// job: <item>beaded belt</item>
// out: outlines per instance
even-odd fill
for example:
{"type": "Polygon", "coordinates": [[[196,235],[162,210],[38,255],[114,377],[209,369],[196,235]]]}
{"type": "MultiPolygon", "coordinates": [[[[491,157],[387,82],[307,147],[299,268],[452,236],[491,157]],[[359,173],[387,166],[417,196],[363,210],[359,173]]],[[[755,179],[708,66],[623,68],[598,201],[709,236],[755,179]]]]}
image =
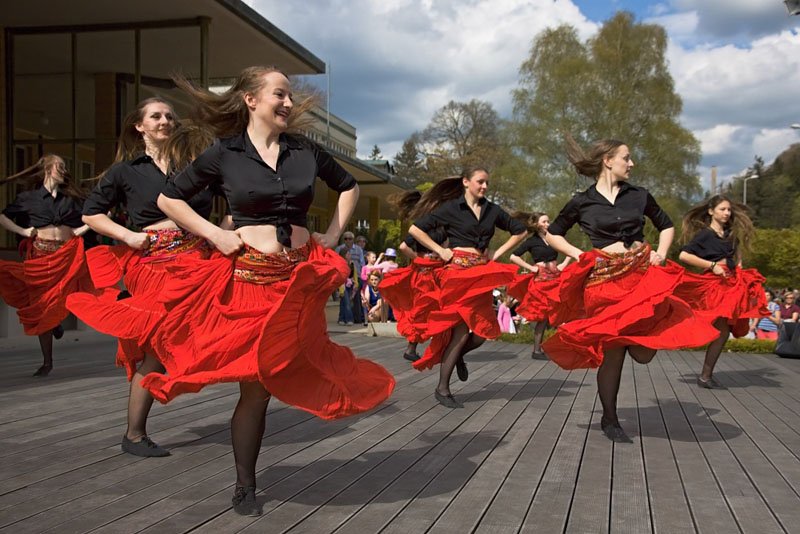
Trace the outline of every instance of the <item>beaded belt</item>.
{"type": "Polygon", "coordinates": [[[480,265],[488,264],[488,259],[485,255],[461,250],[454,250],[453,255],[447,267],[453,267],[468,268],[480,265]]]}
{"type": "Polygon", "coordinates": [[[599,257],[596,259],[596,263],[589,274],[586,285],[588,287],[606,282],[619,277],[636,270],[643,272],[647,270],[649,263],[651,248],[648,243],[643,243],[623,253],[610,253],[599,250],[597,252],[599,257]]]}
{"type": "Polygon", "coordinates": [[[149,241],[149,247],[141,252],[141,256],[143,260],[150,262],[168,261],[178,254],[197,250],[208,249],[208,244],[203,238],[181,229],[164,229],[162,230],[146,230],[149,241]]]}
{"type": "Polygon", "coordinates": [[[53,253],[60,249],[66,242],[61,240],[53,239],[44,239],[37,236],[32,242],[31,258],[36,258],[45,256],[53,253]]]}
{"type": "Polygon", "coordinates": [[[234,271],[234,280],[242,282],[264,285],[288,279],[295,268],[298,264],[308,259],[311,248],[310,241],[303,246],[295,249],[287,249],[281,252],[273,253],[265,253],[246,245],[239,254],[235,262],[234,271]]]}
{"type": "Polygon", "coordinates": [[[545,281],[552,280],[559,277],[560,272],[555,261],[552,261],[544,263],[538,263],[538,270],[533,278],[538,281],[545,281]]]}

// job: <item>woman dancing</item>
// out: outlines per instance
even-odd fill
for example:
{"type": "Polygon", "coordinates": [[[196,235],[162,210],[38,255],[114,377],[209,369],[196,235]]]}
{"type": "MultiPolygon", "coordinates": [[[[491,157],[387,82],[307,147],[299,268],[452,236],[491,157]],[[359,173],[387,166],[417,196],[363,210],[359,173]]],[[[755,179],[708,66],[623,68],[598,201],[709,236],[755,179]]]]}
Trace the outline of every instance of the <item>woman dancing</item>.
{"type": "Polygon", "coordinates": [[[546,213],[536,212],[531,214],[515,214],[517,218],[525,220],[532,235],[513,251],[509,261],[533,273],[528,277],[520,277],[519,283],[509,285],[508,292],[520,301],[516,312],[535,324],[534,329],[534,338],[532,354],[533,359],[547,359],[546,355],[540,350],[545,330],[548,324],[547,312],[545,306],[535,300],[537,284],[557,279],[562,271],[572,259],[568,256],[560,263],[556,262],[558,254],[547,242],[546,236],[550,223],[549,217],[546,213]],[[526,262],[522,257],[526,252],[530,254],[533,263],[526,262]]]}
{"type": "Polygon", "coordinates": [[[171,306],[155,338],[169,376],[153,372],[143,382],[162,403],[184,392],[195,392],[214,382],[239,382],[240,396],[230,424],[236,471],[236,484],[232,501],[235,512],[244,515],[260,515],[255,498],[257,460],[265,427],[266,410],[271,395],[323,418],[337,418],[369,410],[389,397],[395,381],[385,369],[370,361],[355,358],[351,350],[333,343],[326,334],[325,304],[331,293],[344,282],[350,268],[333,250],[359,199],[356,181],[327,152],[303,136],[288,131],[313,103],[294,104],[289,79],[276,67],[253,67],[245,69],[224,94],[215,94],[180,80],[175,80],[194,103],[199,120],[222,138],[169,183],[159,199],[159,207],[181,226],[209,240],[220,253],[205,262],[182,257],[173,270],[177,280],[170,289],[178,305],[171,306]],[[229,232],[211,224],[185,201],[212,184],[221,187],[228,200],[236,230],[229,232]],[[313,199],[317,175],[340,196],[327,232],[311,234],[307,228],[307,215],[313,199]]]}
{"type": "MultiPolygon", "coordinates": [[[[119,297],[134,296],[136,301],[120,303],[83,293],[72,295],[68,300],[68,309],[93,328],[118,338],[117,365],[125,367],[130,385],[128,407],[127,430],[122,439],[122,451],[139,456],[168,456],[170,452],[154,442],[147,436],[146,423],[154,398],[141,384],[143,377],[152,372],[163,372],[163,367],[154,355],[150,340],[151,332],[159,325],[163,308],[158,303],[168,278],[167,266],[178,256],[186,254],[208,257],[209,250],[203,239],[182,230],[159,209],[156,202],[173,169],[185,162],[184,152],[190,151],[192,137],[183,135],[174,139],[172,146],[167,146],[176,129],[177,122],[172,106],[161,98],[151,98],[141,102],[124,120],[115,162],[100,178],[84,204],[83,220],[96,232],[116,240],[122,245],[96,247],[86,253],[92,277],[98,287],[114,287],[122,277],[126,290],[119,297]],[[140,231],[131,230],[115,222],[107,213],[119,206],[125,206],[129,218],[140,231]],[[148,303],[140,307],[136,302],[148,303]]],[[[198,193],[192,200],[193,207],[205,217],[211,214],[213,193],[206,189],[198,193]]]]}
{"type": "Polygon", "coordinates": [[[600,426],[608,438],[617,442],[631,442],[618,422],[616,403],[626,351],[638,363],[649,363],[658,349],[674,349],[700,346],[719,336],[718,331],[694,315],[688,304],[673,294],[685,271],[672,262],[661,268],[674,235],[673,223],[646,189],[628,184],[628,178],[634,164],[628,147],[619,140],[603,140],[596,142],[586,155],[572,138],[567,139],[568,157],[578,172],[597,181],[586,190],[573,196],[551,225],[545,239],[554,249],[579,261],[565,269],[550,297],[555,324],[560,324],[554,336],[544,342],[543,349],[552,360],[565,369],[598,368],[598,389],[603,411],[600,426]],[[564,236],[576,222],[590,239],[595,249],[585,252],[569,243],[564,236]],[[644,219],[646,215],[659,231],[658,247],[655,251],[644,241],[644,219]]]}
{"type": "Polygon", "coordinates": [[[59,338],[64,334],[60,324],[68,314],[66,303],[67,295],[77,291],[94,291],[85,262],[83,239],[81,237],[89,228],[80,221],[84,195],[67,170],[63,159],[56,155],[48,154],[39,159],[34,165],[4,180],[0,183],[26,182],[30,189],[21,193],[3,211],[0,220],[2,227],[25,238],[20,248],[24,258],[24,262],[0,261],[0,295],[10,306],[15,307],[26,334],[38,336],[44,363],[32,376],[39,377],[47,376],[53,368],[53,337],[59,338]],[[30,225],[24,229],[13,221],[25,219],[30,225]]]}
{"type": "Polygon", "coordinates": [[[458,366],[458,375],[461,380],[468,379],[468,371],[462,355],[481,344],[485,339],[498,337],[501,333],[492,304],[492,290],[513,280],[516,270],[515,266],[501,264],[494,261],[523,241],[527,233],[524,224],[513,218],[500,207],[485,198],[490,175],[484,168],[473,168],[466,171],[459,177],[442,180],[427,192],[419,202],[418,212],[427,214],[413,224],[408,233],[423,246],[437,254],[447,264],[434,270],[439,308],[429,313],[425,338],[433,338],[423,357],[412,364],[418,369],[431,368],[434,364],[441,363],[439,382],[434,392],[435,399],[448,408],[464,407],[450,392],[450,379],[454,368],[458,366]],[[487,249],[496,227],[513,234],[488,260],[487,249]],[[438,226],[444,228],[448,241],[448,247],[441,246],[429,233],[438,226]]]}
{"type": "Polygon", "coordinates": [[[701,388],[718,389],[723,387],[713,376],[713,371],[722,349],[730,334],[740,338],[748,333],[750,320],[767,315],[765,292],[763,288],[764,277],[754,269],[742,269],[742,252],[747,251],[755,231],[745,207],[734,202],[722,195],[716,195],[691,209],[683,218],[682,227],[683,238],[687,243],[682,249],[679,259],[688,265],[703,270],[703,274],[687,273],[675,294],[686,300],[699,315],[708,319],[719,332],[719,337],[708,345],[702,370],[696,381],[701,388]]]}

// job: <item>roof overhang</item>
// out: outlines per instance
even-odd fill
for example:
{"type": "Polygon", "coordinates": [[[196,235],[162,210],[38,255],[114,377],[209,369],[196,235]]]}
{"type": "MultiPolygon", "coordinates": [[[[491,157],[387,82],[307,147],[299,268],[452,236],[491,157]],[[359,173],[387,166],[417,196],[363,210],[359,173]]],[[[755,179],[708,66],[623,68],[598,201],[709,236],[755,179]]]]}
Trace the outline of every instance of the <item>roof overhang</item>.
{"type": "MultiPolygon", "coordinates": [[[[380,203],[380,213],[382,219],[386,219],[396,217],[396,208],[387,200],[394,194],[402,193],[412,188],[402,183],[395,177],[358,160],[339,154],[333,154],[338,163],[355,177],[359,186],[362,199],[368,196],[377,198],[380,203]]],[[[361,202],[355,214],[355,219],[369,219],[369,210],[369,202],[361,202]]]]}

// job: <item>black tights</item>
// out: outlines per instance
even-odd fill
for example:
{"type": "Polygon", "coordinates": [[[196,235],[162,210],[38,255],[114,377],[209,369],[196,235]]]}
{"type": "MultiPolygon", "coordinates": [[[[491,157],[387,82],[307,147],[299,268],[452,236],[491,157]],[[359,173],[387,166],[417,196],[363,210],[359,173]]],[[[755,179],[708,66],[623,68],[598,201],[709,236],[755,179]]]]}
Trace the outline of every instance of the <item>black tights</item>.
{"type": "Polygon", "coordinates": [[[701,374],[702,380],[709,380],[712,376],[714,368],[730,332],[730,327],[726,318],[718,318],[713,324],[720,332],[720,336],[708,345],[706,353],[703,368],[701,374]]]}
{"type": "Polygon", "coordinates": [[[48,332],[38,335],[39,342],[42,354],[43,354],[43,363],[42,367],[49,368],[53,368],[53,360],[52,356],[53,352],[53,336],[52,331],[48,331],[48,332]]]}
{"type": "Polygon", "coordinates": [[[256,487],[255,473],[257,461],[265,428],[265,420],[266,412],[270,398],[270,394],[261,383],[257,382],[240,382],[240,398],[234,411],[231,421],[231,434],[237,479],[235,484],[242,487],[256,487]]]}
{"type": "Polygon", "coordinates": [[[533,352],[540,352],[544,334],[547,325],[547,321],[541,321],[537,322],[534,328],[533,345],[533,352]]]}
{"type": "Polygon", "coordinates": [[[436,389],[441,394],[445,395],[450,394],[450,390],[449,386],[453,370],[457,362],[466,353],[480,346],[484,343],[485,339],[475,334],[470,334],[468,326],[464,323],[460,323],[452,329],[452,336],[450,342],[445,350],[440,367],[440,378],[436,389]]]}
{"type": "Polygon", "coordinates": [[[638,346],[633,345],[626,347],[609,349],[604,352],[604,358],[597,374],[598,393],[600,398],[603,410],[603,419],[609,422],[617,422],[617,399],[620,383],[622,370],[625,359],[626,349],[634,360],[643,364],[649,363],[656,354],[656,350],[638,346]]]}
{"type": "Polygon", "coordinates": [[[153,397],[149,391],[141,386],[142,379],[148,374],[154,372],[159,373],[163,373],[165,369],[156,357],[150,354],[145,354],[144,360],[132,377],[130,384],[127,417],[127,425],[126,436],[131,440],[136,441],[147,434],[146,429],[146,425],[148,416],[153,403],[153,397]]]}

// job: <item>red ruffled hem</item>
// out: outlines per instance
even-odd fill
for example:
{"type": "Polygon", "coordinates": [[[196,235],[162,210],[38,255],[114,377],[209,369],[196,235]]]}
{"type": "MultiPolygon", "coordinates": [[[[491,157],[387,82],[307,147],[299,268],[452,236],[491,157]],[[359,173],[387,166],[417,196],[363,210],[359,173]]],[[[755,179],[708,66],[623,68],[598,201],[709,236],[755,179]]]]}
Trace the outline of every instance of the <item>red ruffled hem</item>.
{"type": "Polygon", "coordinates": [[[397,322],[397,331],[411,343],[425,341],[429,314],[438,308],[438,288],[434,279],[434,269],[444,265],[443,261],[424,258],[416,258],[409,267],[401,268],[386,274],[379,287],[381,295],[391,306],[397,322]]]}
{"type": "Polygon", "coordinates": [[[233,280],[233,259],[217,255],[205,261],[182,257],[166,267],[170,273],[169,282],[161,297],[169,310],[153,339],[155,351],[167,370],[167,375],[151,373],[142,382],[160,402],[167,402],[182,393],[198,391],[208,384],[223,382],[258,381],[276,398],[325,419],[339,418],[369,410],[387,399],[396,384],[390,373],[372,361],[356,358],[350,349],[333,343],[327,335],[325,306],[331,292],[343,283],[348,274],[348,268],[338,255],[313,243],[309,260],[298,264],[288,280],[263,285],[233,280]]]}
{"type": "Polygon", "coordinates": [[[539,279],[533,274],[518,275],[507,289],[507,293],[519,301],[516,310],[517,314],[532,322],[539,322],[546,321],[553,324],[550,316],[552,312],[551,303],[547,297],[548,293],[558,290],[560,283],[558,278],[550,279],[539,279]]]}
{"type": "Polygon", "coordinates": [[[422,357],[412,364],[417,370],[428,369],[439,363],[450,340],[452,327],[464,322],[474,334],[487,339],[497,338],[501,333],[493,305],[492,292],[494,288],[505,286],[513,281],[516,275],[517,266],[493,262],[466,268],[446,266],[434,270],[434,281],[438,290],[437,308],[429,312],[427,327],[424,334],[425,339],[433,338],[422,357]]]}
{"type": "Polygon", "coordinates": [[[604,350],[631,345],[637,345],[655,349],[681,349],[701,346],[717,338],[720,334],[709,322],[697,316],[686,302],[674,295],[675,291],[685,272],[681,267],[670,261],[665,267],[649,266],[643,271],[633,270],[617,278],[584,288],[584,283],[599,256],[591,251],[582,255],[579,261],[566,268],[561,276],[558,291],[550,291],[548,299],[554,303],[554,316],[567,321],[560,325],[554,335],[544,343],[542,348],[554,362],[565,369],[594,368],[601,366],[604,350]]]}
{"type": "Polygon", "coordinates": [[[728,319],[732,334],[736,337],[744,337],[749,331],[749,319],[770,316],[762,283],[766,280],[756,269],[737,269],[733,275],[724,278],[708,272],[701,274],[687,272],[675,292],[676,296],[687,302],[698,315],[711,322],[721,317],[728,319]]]}
{"type": "Polygon", "coordinates": [[[87,270],[82,239],[75,236],[54,252],[37,258],[29,258],[22,262],[0,261],[0,294],[7,304],[18,309],[17,313],[26,335],[38,335],[46,333],[60,324],[69,313],[66,303],[68,296],[76,292],[97,293],[87,270]]]}

